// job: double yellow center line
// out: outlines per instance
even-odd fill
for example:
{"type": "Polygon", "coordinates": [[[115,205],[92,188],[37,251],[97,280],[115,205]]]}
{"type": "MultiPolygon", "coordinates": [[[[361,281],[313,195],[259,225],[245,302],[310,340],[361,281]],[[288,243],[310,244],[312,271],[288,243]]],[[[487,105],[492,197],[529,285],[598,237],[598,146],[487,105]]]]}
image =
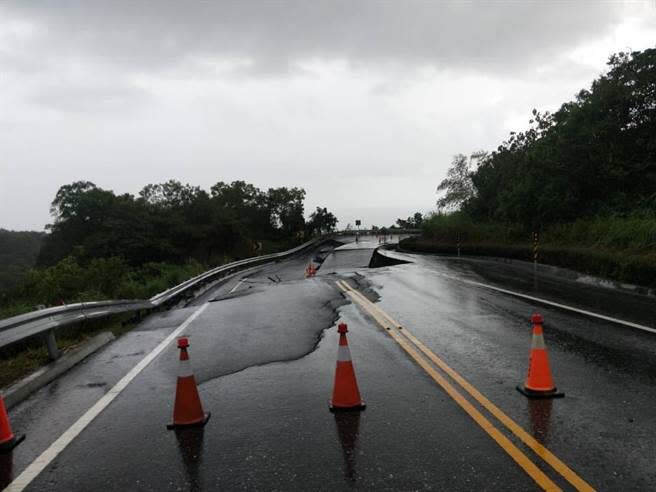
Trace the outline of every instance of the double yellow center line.
{"type": "Polygon", "coordinates": [[[537,465],[496,427],[452,384],[436,369],[438,368],[458,385],[511,432],[578,490],[585,491],[593,491],[594,489],[558,458],[522,428],[414,336],[407,328],[403,327],[384,311],[351,286],[345,281],[336,281],[338,287],[375,320],[437,384],[443,388],[446,392],[541,488],[550,491],[557,491],[561,488],[539,469],[537,465]]]}

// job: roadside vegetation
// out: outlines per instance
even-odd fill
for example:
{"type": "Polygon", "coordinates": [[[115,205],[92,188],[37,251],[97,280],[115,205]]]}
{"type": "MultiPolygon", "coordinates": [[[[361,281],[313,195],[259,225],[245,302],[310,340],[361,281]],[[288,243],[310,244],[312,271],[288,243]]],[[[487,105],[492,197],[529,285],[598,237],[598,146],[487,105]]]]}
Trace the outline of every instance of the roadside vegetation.
{"type": "Polygon", "coordinates": [[[32,310],[39,305],[45,306],[92,300],[127,298],[147,298],[208,269],[238,259],[288,249],[316,234],[332,231],[338,220],[325,208],[317,208],[306,221],[304,217],[305,190],[298,188],[271,188],[265,192],[243,181],[215,184],[208,192],[196,186],[169,181],[165,183],[146,185],[137,196],[127,194],[119,195],[88,182],[77,182],[60,187],[52,203],[51,212],[54,221],[48,228],[48,234],[37,236],[41,246],[38,256],[32,247],[33,268],[16,275],[11,288],[0,291],[0,319],[32,310]]]}
{"type": "MultiPolygon", "coordinates": [[[[0,388],[5,388],[36,370],[49,362],[49,358],[46,346],[41,338],[35,337],[2,349],[0,349],[0,388]]],[[[63,352],[77,348],[101,332],[110,331],[117,337],[133,328],[137,321],[129,314],[120,314],[108,319],[86,321],[79,324],[65,327],[57,331],[57,340],[58,348],[63,352]]]]}
{"type": "Polygon", "coordinates": [[[40,249],[42,240],[45,235],[43,232],[23,231],[11,231],[0,228],[0,293],[9,291],[17,286],[27,273],[34,265],[40,249]]]}
{"type": "Polygon", "coordinates": [[[608,71],[593,82],[589,90],[581,90],[573,101],[565,103],[553,114],[533,111],[529,129],[519,133],[514,132],[492,152],[478,151],[468,156],[458,154],[437,190],[443,194],[437,203],[438,212],[422,220],[423,237],[404,241],[403,248],[453,254],[459,243],[462,253],[510,257],[528,260],[532,259],[532,237],[537,232],[539,239],[539,258],[541,262],[569,268],[619,281],[656,287],[656,48],[640,52],[620,53],[609,57],[608,71]]]}
{"type": "MultiPolygon", "coordinates": [[[[636,284],[652,288],[656,287],[656,219],[639,217],[622,218],[618,217],[581,220],[567,224],[556,224],[543,228],[539,234],[538,262],[571,269],[584,273],[616,281],[636,284]]],[[[512,258],[527,261],[533,261],[533,234],[518,224],[478,223],[462,212],[448,214],[437,213],[424,220],[421,237],[405,239],[402,243],[402,248],[412,251],[454,255],[460,249],[461,254],[512,258]]]]}
{"type": "MultiPolygon", "coordinates": [[[[84,301],[108,299],[145,299],[213,267],[238,259],[288,249],[315,235],[333,231],[338,220],[325,208],[317,208],[306,222],[304,215],[305,190],[298,188],[271,188],[265,192],[243,181],[219,182],[207,192],[198,187],[169,180],[165,183],[148,185],[137,195],[117,195],[90,182],[77,182],[61,187],[53,200],[51,210],[53,221],[46,233],[0,231],[0,280],[0,319],[48,306],[84,301]]],[[[36,337],[0,349],[0,389],[49,362],[46,347],[41,338],[36,337]]],[[[102,331],[110,330],[117,336],[133,327],[135,321],[127,314],[85,322],[58,330],[56,334],[58,345],[64,351],[73,348],[102,331]]]]}

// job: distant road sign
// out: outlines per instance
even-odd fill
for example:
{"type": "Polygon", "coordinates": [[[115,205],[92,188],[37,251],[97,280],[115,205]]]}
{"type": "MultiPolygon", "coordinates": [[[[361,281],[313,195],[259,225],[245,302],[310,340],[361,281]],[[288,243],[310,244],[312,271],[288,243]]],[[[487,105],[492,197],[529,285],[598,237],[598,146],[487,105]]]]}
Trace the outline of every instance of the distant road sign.
{"type": "Polygon", "coordinates": [[[360,221],[359,219],[355,221],[355,225],[359,227],[361,224],[361,219],[360,221]]]}

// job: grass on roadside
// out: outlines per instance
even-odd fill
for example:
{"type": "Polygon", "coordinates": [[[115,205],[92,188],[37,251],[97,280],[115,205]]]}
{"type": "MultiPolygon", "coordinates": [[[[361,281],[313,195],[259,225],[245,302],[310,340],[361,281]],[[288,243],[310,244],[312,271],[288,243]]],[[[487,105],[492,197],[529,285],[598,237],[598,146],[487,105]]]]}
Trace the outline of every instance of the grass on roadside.
{"type": "MultiPolygon", "coordinates": [[[[546,264],[570,269],[620,282],[625,282],[651,288],[656,287],[656,219],[653,215],[636,215],[628,217],[604,217],[550,226],[541,231],[539,239],[539,262],[546,264]]],[[[409,250],[442,254],[456,254],[459,245],[463,255],[492,256],[532,261],[533,256],[532,233],[515,224],[487,223],[476,223],[462,211],[450,214],[434,214],[426,219],[423,225],[423,236],[402,240],[401,247],[409,250]]]]}

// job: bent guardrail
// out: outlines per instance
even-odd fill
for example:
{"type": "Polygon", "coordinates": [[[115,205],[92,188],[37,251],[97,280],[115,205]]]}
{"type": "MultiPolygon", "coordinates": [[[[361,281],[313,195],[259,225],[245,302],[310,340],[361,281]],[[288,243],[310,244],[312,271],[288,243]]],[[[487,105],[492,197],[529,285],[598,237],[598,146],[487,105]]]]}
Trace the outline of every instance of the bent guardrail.
{"type": "Polygon", "coordinates": [[[55,337],[55,329],[88,320],[133,311],[147,311],[178,301],[183,297],[193,295],[193,291],[203,285],[241,270],[292,256],[315,244],[325,241],[332,236],[320,236],[287,251],[240,260],[214,268],[187,280],[156,295],[147,300],[109,300],[77,303],[47,308],[0,320],[0,348],[37,335],[44,335],[50,358],[54,360],[60,356],[55,337]]]}

